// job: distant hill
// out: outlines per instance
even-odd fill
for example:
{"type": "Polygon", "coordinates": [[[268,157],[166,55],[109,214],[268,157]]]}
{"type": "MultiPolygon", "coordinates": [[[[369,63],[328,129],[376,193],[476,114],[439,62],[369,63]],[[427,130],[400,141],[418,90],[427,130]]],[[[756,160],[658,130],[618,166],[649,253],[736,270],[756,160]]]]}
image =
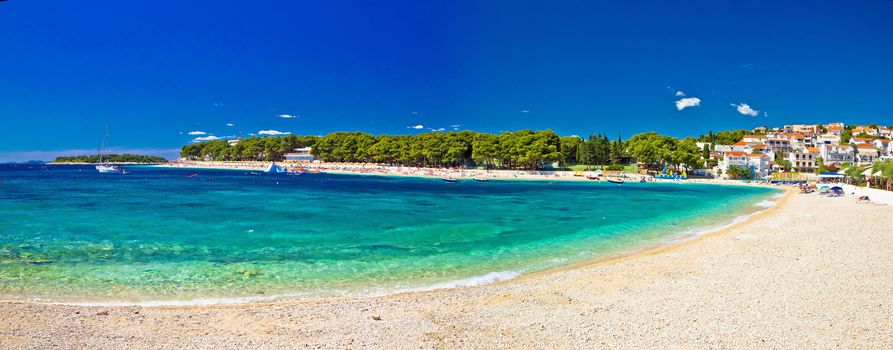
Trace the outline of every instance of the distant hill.
{"type": "Polygon", "coordinates": [[[47,163],[41,160],[28,160],[30,161],[20,162],[6,162],[1,164],[21,164],[40,165],[47,163]]]}
{"type": "MultiPolygon", "coordinates": [[[[152,156],[129,154],[109,154],[107,157],[109,163],[132,163],[157,164],[168,163],[167,159],[159,156],[152,156]]],[[[84,155],[82,156],[75,156],[57,157],[52,163],[100,163],[100,155],[84,155]]]]}

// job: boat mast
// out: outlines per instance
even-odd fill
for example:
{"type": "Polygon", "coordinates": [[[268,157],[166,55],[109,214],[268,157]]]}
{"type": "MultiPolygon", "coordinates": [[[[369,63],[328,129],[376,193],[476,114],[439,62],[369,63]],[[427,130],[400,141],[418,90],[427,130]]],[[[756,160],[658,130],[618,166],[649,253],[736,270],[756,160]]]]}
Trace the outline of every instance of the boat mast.
{"type": "Polygon", "coordinates": [[[110,145],[110,139],[109,122],[107,121],[106,129],[106,133],[105,156],[105,163],[106,165],[110,163],[109,155],[110,145]]]}

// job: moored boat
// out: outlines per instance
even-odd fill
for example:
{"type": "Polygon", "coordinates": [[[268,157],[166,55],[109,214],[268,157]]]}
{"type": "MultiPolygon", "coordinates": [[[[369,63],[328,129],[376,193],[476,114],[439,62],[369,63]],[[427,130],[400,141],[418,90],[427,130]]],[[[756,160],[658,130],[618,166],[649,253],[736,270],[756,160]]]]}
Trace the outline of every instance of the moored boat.
{"type": "Polygon", "coordinates": [[[482,182],[487,182],[488,180],[487,178],[481,177],[473,177],[474,182],[475,181],[482,182]]]}
{"type": "Polygon", "coordinates": [[[458,180],[448,176],[446,177],[442,177],[441,180],[447,182],[454,183],[458,182],[458,180]]]}
{"type": "Polygon", "coordinates": [[[618,177],[608,177],[607,180],[608,182],[616,184],[623,184],[624,182],[624,180],[622,178],[618,177]]]}
{"type": "Polygon", "coordinates": [[[96,170],[100,173],[114,173],[127,174],[129,173],[122,168],[116,165],[111,164],[109,158],[109,142],[110,138],[109,133],[109,127],[107,123],[107,125],[105,137],[100,139],[99,152],[99,164],[95,166],[96,170]]]}

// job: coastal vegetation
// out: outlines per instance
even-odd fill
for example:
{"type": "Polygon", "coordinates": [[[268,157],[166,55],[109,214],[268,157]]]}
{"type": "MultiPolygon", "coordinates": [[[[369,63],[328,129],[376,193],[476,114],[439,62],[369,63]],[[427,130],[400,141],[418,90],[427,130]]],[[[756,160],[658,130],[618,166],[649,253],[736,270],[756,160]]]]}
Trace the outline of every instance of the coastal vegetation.
{"type": "MultiPolygon", "coordinates": [[[[134,163],[157,164],[165,163],[169,162],[165,158],[158,156],[154,156],[130,154],[109,154],[102,156],[102,160],[112,163],[134,163]]],[[[61,156],[56,158],[53,162],[56,163],[101,163],[100,155],[82,155],[80,156],[61,156]]]]}
{"type": "Polygon", "coordinates": [[[431,132],[414,135],[376,135],[360,132],[335,132],[321,137],[292,135],[277,137],[253,137],[236,140],[218,140],[192,144],[182,147],[181,157],[192,160],[237,161],[281,161],[288,152],[300,147],[311,147],[314,157],[327,162],[369,162],[398,165],[435,167],[478,166],[489,168],[537,169],[555,165],[566,168],[577,165],[594,166],[623,165],[637,160],[647,167],[657,168],[667,165],[672,167],[697,168],[702,167],[704,151],[698,147],[694,138],[679,139],[651,132],[635,135],[626,142],[619,136],[612,141],[607,135],[594,133],[585,138],[574,136],[560,137],[552,130],[520,130],[495,134],[470,131],[452,132],[431,132]]]}

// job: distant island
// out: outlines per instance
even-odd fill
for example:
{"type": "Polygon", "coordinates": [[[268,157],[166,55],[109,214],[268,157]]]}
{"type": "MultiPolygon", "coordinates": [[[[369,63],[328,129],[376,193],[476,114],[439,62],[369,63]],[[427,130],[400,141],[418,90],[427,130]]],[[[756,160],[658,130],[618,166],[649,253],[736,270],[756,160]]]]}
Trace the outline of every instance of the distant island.
{"type": "Polygon", "coordinates": [[[21,164],[36,165],[45,164],[45,162],[41,160],[27,160],[29,161],[19,162],[6,162],[2,164],[21,164]]]}
{"type": "MultiPolygon", "coordinates": [[[[129,163],[152,164],[160,164],[169,162],[165,158],[158,156],[153,156],[129,154],[110,154],[102,156],[110,163],[129,163]]],[[[100,163],[100,155],[83,155],[79,156],[64,156],[58,157],[51,163],[100,163]]]]}

